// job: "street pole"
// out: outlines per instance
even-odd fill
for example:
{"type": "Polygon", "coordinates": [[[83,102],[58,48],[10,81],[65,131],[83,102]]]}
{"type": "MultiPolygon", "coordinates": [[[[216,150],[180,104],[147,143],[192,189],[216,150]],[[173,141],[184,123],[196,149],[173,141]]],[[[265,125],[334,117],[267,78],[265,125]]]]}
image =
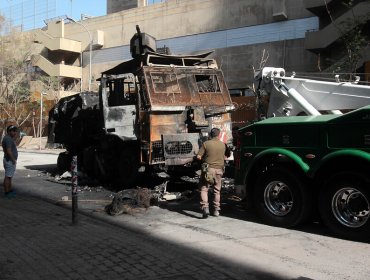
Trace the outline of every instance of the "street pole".
{"type": "Polygon", "coordinates": [[[92,81],[91,83],[92,75],[92,46],[93,42],[92,41],[92,37],[90,32],[88,32],[90,37],[89,55],[89,78],[88,89],[90,93],[91,89],[91,85],[92,81]]]}
{"type": "Polygon", "coordinates": [[[41,141],[42,135],[42,125],[43,109],[43,94],[44,93],[40,92],[40,125],[39,142],[39,150],[41,150],[42,140],[41,141]]]}
{"type": "Polygon", "coordinates": [[[82,94],[83,89],[83,85],[82,87],[83,81],[83,60],[82,49],[80,55],[81,73],[80,87],[80,91],[82,94]]]}
{"type": "Polygon", "coordinates": [[[40,114],[39,131],[39,150],[43,149],[42,148],[42,127],[43,111],[43,95],[44,95],[48,94],[44,92],[40,92],[40,114]]]}
{"type": "MultiPolygon", "coordinates": [[[[89,31],[85,25],[81,22],[76,21],[73,19],[69,17],[65,17],[69,20],[75,23],[80,25],[85,29],[88,34],[89,38],[89,74],[88,89],[89,93],[91,90],[92,68],[92,64],[91,66],[92,60],[92,48],[93,40],[91,32],[89,31]]],[[[82,57],[82,53],[81,51],[81,55],[82,57]]],[[[82,80],[81,78],[81,82],[82,84],[82,80]]],[[[82,59],[81,62],[82,64],[82,59]]]]}
{"type": "Polygon", "coordinates": [[[72,182],[72,225],[76,225],[77,223],[77,218],[78,200],[78,189],[77,191],[78,185],[78,181],[77,166],[78,164],[77,155],[73,155],[71,164],[72,182]]]}

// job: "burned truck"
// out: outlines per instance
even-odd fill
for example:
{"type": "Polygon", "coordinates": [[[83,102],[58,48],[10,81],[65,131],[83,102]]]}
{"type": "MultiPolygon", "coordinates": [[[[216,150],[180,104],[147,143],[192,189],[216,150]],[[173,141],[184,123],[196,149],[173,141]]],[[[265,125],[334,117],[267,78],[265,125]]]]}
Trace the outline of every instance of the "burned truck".
{"type": "Polygon", "coordinates": [[[49,113],[49,143],[61,143],[67,150],[58,157],[58,168],[65,169],[69,164],[71,155],[78,154],[79,164],[84,172],[100,181],[115,185],[121,189],[134,186],[141,171],[147,168],[171,168],[190,165],[202,142],[207,139],[209,130],[214,127],[221,129],[221,139],[230,146],[232,142],[230,111],[234,108],[222,73],[215,60],[209,57],[211,53],[192,55],[173,55],[156,53],[155,39],[137,28],[137,32],[130,42],[130,48],[133,59],[122,63],[106,71],[101,74],[99,94],[83,93],[61,99],[49,113]]]}

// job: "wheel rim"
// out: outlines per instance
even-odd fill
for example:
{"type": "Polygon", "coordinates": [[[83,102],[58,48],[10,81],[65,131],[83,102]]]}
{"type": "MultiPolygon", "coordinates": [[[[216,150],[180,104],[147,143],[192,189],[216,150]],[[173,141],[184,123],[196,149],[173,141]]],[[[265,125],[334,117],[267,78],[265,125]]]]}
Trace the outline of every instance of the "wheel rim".
{"type": "Polygon", "coordinates": [[[369,209],[369,202],[364,194],[358,190],[354,188],[342,188],[335,193],[332,200],[332,210],[335,217],[342,225],[352,228],[357,228],[362,226],[366,223],[369,218],[370,214],[369,209]]]}
{"type": "Polygon", "coordinates": [[[266,186],[264,193],[264,202],[268,210],[273,214],[277,216],[284,216],[291,212],[293,205],[293,198],[292,193],[288,185],[283,182],[279,181],[272,181],[266,186]]]}

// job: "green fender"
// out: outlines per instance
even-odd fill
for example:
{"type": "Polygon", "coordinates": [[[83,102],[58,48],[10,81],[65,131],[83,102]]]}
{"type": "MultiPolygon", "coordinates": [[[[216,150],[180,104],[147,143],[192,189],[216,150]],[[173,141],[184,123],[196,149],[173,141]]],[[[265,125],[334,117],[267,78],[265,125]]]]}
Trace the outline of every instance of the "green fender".
{"type": "Polygon", "coordinates": [[[301,168],[304,173],[308,173],[309,169],[310,169],[309,165],[304,162],[300,156],[293,152],[289,150],[282,148],[270,148],[265,150],[264,150],[256,155],[250,163],[249,166],[246,176],[247,178],[248,176],[250,171],[253,167],[259,160],[261,158],[267,155],[274,154],[280,154],[284,155],[289,158],[294,162],[298,165],[297,166],[301,168]]]}
{"type": "Polygon", "coordinates": [[[370,164],[370,154],[367,152],[361,150],[353,149],[344,149],[342,150],[338,150],[328,154],[324,156],[316,166],[310,170],[309,175],[311,177],[315,176],[316,172],[324,165],[329,161],[335,158],[346,156],[356,157],[360,159],[362,159],[369,162],[370,164]]]}

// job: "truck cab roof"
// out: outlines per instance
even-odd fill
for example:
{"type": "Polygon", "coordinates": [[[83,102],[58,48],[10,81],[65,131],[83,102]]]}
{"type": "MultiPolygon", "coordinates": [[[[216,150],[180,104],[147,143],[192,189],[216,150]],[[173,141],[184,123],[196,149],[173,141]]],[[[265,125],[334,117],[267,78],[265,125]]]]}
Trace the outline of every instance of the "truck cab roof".
{"type": "Polygon", "coordinates": [[[215,60],[207,57],[214,52],[213,51],[204,53],[191,55],[169,55],[161,54],[154,52],[148,52],[144,55],[139,58],[137,58],[123,62],[112,68],[102,72],[102,75],[116,75],[126,73],[134,73],[138,70],[143,66],[181,67],[211,68],[217,68],[217,64],[215,60]]]}

